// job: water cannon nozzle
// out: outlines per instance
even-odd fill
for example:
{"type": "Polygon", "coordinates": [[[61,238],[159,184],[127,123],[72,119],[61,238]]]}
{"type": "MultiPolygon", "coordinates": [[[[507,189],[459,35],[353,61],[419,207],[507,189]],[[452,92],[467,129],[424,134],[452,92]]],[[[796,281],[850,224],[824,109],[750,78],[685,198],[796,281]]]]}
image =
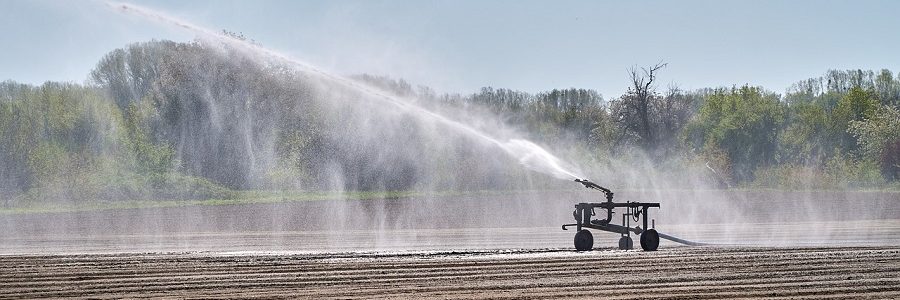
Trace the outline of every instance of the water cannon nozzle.
{"type": "Polygon", "coordinates": [[[590,189],[593,184],[592,182],[586,179],[576,179],[574,181],[582,184],[586,187],[590,189]]]}

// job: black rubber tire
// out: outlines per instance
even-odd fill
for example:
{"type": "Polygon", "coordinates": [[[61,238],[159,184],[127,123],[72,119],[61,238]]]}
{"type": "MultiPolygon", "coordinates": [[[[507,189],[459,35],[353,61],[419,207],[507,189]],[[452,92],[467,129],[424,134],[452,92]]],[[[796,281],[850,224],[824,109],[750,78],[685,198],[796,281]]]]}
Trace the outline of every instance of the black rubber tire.
{"type": "Polygon", "coordinates": [[[650,229],[641,233],[640,242],[641,246],[644,251],[656,251],[659,245],[659,241],[660,241],[658,232],[654,229],[650,229]]]}
{"type": "Polygon", "coordinates": [[[622,236],[619,241],[619,249],[622,250],[629,250],[633,249],[633,241],[630,237],[624,236],[622,236]]]}
{"type": "Polygon", "coordinates": [[[588,251],[592,250],[593,246],[593,237],[591,232],[587,229],[583,229],[576,233],[574,238],[574,242],[575,248],[579,251],[588,251]]]}

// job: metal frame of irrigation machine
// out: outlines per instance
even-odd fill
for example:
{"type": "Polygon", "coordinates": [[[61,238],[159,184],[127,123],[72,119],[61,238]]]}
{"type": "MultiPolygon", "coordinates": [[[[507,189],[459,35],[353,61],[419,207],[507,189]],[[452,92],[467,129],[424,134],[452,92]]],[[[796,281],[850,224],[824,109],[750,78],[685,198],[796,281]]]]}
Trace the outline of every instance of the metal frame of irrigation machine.
{"type": "Polygon", "coordinates": [[[580,251],[590,251],[593,247],[593,236],[587,228],[611,232],[620,234],[619,249],[624,250],[633,249],[633,242],[631,238],[631,233],[639,234],[641,247],[644,251],[654,251],[658,248],[660,236],[655,229],[655,221],[650,223],[650,229],[648,229],[649,207],[660,207],[660,203],[649,203],[633,202],[619,203],[613,202],[613,192],[586,179],[576,179],[575,181],[583,184],[586,188],[599,190],[605,193],[607,201],[599,203],[578,203],[573,213],[576,223],[562,225],[562,230],[567,230],[567,227],[576,226],[577,230],[574,240],[575,248],[580,251]],[[611,224],[614,208],[625,207],[627,212],[622,215],[622,225],[611,224]],[[596,215],[595,208],[606,209],[606,219],[591,219],[596,215]],[[638,222],[641,218],[643,222],[643,227],[637,226],[630,228],[631,221],[638,222]]]}

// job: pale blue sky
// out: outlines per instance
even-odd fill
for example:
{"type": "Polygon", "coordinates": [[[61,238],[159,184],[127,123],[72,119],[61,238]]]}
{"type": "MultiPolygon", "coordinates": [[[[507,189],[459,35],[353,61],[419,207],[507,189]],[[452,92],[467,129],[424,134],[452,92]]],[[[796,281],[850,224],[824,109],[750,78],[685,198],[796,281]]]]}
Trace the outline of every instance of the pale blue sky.
{"type": "MultiPolygon", "coordinates": [[[[432,86],[440,91],[471,92],[482,86],[505,87],[533,92],[554,88],[580,87],[597,89],[608,99],[620,95],[628,85],[626,70],[633,65],[649,65],[662,60],[670,64],[661,75],[661,89],[672,81],[687,89],[750,83],[781,93],[793,82],[820,75],[828,69],[900,69],[900,1],[434,1],[130,1],[216,30],[225,29],[241,33],[269,47],[340,74],[368,73],[402,77],[414,83],[432,86]]],[[[84,82],[90,69],[105,53],[128,44],[152,39],[191,40],[194,35],[167,26],[116,13],[100,2],[0,0],[0,78],[36,84],[47,80],[84,82]]]]}

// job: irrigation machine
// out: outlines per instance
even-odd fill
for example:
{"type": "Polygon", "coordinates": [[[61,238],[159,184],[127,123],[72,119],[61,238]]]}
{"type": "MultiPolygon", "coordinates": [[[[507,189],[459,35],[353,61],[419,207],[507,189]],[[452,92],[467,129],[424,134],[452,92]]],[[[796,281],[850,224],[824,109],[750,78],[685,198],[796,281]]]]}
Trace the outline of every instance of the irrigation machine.
{"type": "MultiPolygon", "coordinates": [[[[655,229],[655,221],[649,218],[649,209],[653,207],[660,208],[660,203],[627,202],[623,203],[613,202],[614,193],[610,190],[585,179],[576,179],[575,181],[590,189],[599,190],[605,194],[606,201],[597,203],[578,203],[575,207],[573,214],[576,223],[562,225],[562,230],[568,230],[567,227],[575,226],[577,231],[574,238],[575,248],[580,251],[588,251],[593,249],[593,234],[587,229],[601,230],[620,234],[618,245],[619,249],[624,250],[633,249],[632,233],[639,235],[641,248],[646,251],[657,251],[661,235],[655,229]],[[622,216],[622,225],[612,224],[614,211],[615,208],[625,208],[625,212],[622,216]],[[637,223],[642,221],[642,226],[630,227],[632,222],[637,223]],[[605,214],[597,214],[596,208],[606,210],[605,214]]],[[[678,242],[683,242],[683,240],[663,235],[663,237],[678,242]]]]}

